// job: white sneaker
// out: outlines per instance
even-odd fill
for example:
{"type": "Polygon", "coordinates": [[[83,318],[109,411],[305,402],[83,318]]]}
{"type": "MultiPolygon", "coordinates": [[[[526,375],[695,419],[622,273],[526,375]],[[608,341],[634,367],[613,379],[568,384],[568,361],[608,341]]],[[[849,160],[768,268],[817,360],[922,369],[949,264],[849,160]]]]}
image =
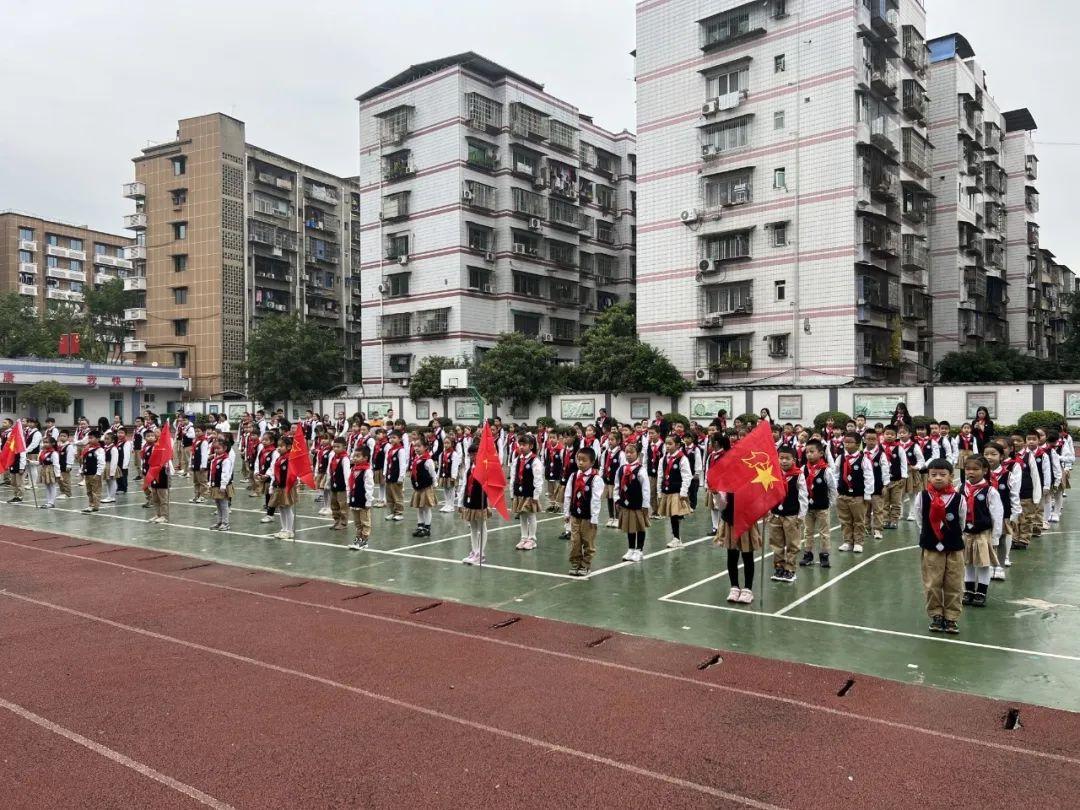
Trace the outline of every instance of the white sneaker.
{"type": "Polygon", "coordinates": [[[320,509],[318,513],[320,515],[328,515],[332,514],[332,510],[328,507],[323,507],[325,508],[320,509]]]}
{"type": "Polygon", "coordinates": [[[852,551],[855,553],[862,553],[863,551],[863,545],[857,543],[853,545],[852,551]]]}
{"type": "Polygon", "coordinates": [[[634,561],[635,553],[633,549],[629,549],[622,557],[622,561],[634,561]]]}
{"type": "Polygon", "coordinates": [[[59,496],[58,494],[58,500],[65,500],[69,499],[69,496],[64,494],[60,494],[59,496]]]}
{"type": "Polygon", "coordinates": [[[752,604],[753,600],[753,595],[752,590],[748,589],[742,589],[740,592],[738,602],[741,604],[752,604]]]}
{"type": "Polygon", "coordinates": [[[883,533],[880,531],[875,530],[873,534],[873,536],[875,540],[879,540],[883,539],[883,533]]]}
{"type": "Polygon", "coordinates": [[[1060,522],[1060,516],[1058,515],[1052,515],[1049,519],[1051,523],[1056,523],[1060,522]]]}
{"type": "Polygon", "coordinates": [[[1011,559],[1007,558],[1006,558],[1004,562],[1004,567],[1011,567],[1012,565],[1011,559]]]}
{"type": "MultiPolygon", "coordinates": [[[[848,552],[852,550],[852,545],[846,542],[838,547],[838,551],[843,552],[848,552]]],[[[861,545],[860,548],[861,551],[861,545]]]]}
{"type": "Polygon", "coordinates": [[[269,515],[265,515],[258,521],[261,523],[269,523],[271,522],[275,519],[269,515]]]}
{"type": "Polygon", "coordinates": [[[531,538],[525,540],[522,545],[522,550],[526,550],[530,551],[535,549],[537,546],[536,540],[531,538]]]}
{"type": "Polygon", "coordinates": [[[682,547],[681,539],[677,538],[672,538],[666,545],[666,547],[672,549],[676,549],[682,547]]]}
{"type": "Polygon", "coordinates": [[[388,521],[392,520],[394,519],[394,515],[392,513],[388,513],[385,517],[384,519],[388,521]]]}
{"type": "Polygon", "coordinates": [[[286,535],[284,539],[293,540],[295,539],[295,534],[292,532],[286,532],[285,535],[286,535]]]}
{"type": "Polygon", "coordinates": [[[477,560],[477,556],[474,552],[470,552],[462,561],[463,564],[468,565],[474,565],[477,560]]]}
{"type": "Polygon", "coordinates": [[[904,520],[910,522],[914,522],[915,518],[912,514],[910,514],[904,518],[904,520]]]}
{"type": "Polygon", "coordinates": [[[1000,566],[995,566],[993,569],[991,578],[994,580],[1001,581],[1006,579],[1004,568],[1000,566]]]}
{"type": "Polygon", "coordinates": [[[729,592],[726,601],[730,603],[738,603],[740,598],[741,593],[741,589],[738,587],[732,587],[729,592]]]}
{"type": "Polygon", "coordinates": [[[392,519],[396,521],[401,521],[404,519],[403,514],[398,513],[400,514],[396,514],[392,515],[392,519]]]}
{"type": "Polygon", "coordinates": [[[634,551],[634,555],[633,562],[642,562],[644,557],[644,552],[639,549],[634,551]]]}

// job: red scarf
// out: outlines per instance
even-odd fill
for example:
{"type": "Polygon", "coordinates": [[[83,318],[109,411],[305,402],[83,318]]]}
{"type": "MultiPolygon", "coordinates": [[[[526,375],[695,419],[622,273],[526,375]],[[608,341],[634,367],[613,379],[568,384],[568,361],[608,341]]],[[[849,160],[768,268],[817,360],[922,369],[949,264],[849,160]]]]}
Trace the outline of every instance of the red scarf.
{"type": "Polygon", "coordinates": [[[521,482],[526,465],[531,462],[533,455],[531,450],[526,456],[519,456],[517,461],[516,480],[521,482]]]}
{"type": "Polygon", "coordinates": [[[87,445],[81,453],[80,455],[80,459],[84,458],[91,453],[95,452],[103,447],[100,445],[92,447],[87,445]]]}
{"type": "Polygon", "coordinates": [[[263,445],[258,452],[257,460],[260,470],[265,469],[269,458],[273,453],[275,448],[271,445],[263,445]]]}
{"type": "Polygon", "coordinates": [[[654,464],[658,463],[660,458],[664,452],[664,444],[661,440],[654,444],[650,444],[649,447],[650,459],[654,464]]]}
{"type": "Polygon", "coordinates": [[[333,453],[330,457],[328,464],[329,474],[331,477],[335,475],[338,467],[340,466],[342,460],[346,458],[348,454],[341,452],[343,453],[333,453]]]}
{"type": "Polygon", "coordinates": [[[285,486],[288,460],[288,453],[283,453],[274,461],[273,470],[273,480],[276,488],[285,486]]]}
{"type": "Polygon", "coordinates": [[[631,482],[635,478],[642,465],[638,462],[624,466],[621,473],[620,493],[624,496],[631,482]]]}
{"type": "Polygon", "coordinates": [[[815,464],[811,465],[808,462],[805,467],[805,472],[806,482],[808,489],[812,489],[812,482],[821,471],[827,469],[829,465],[824,459],[820,459],[815,464]]]}
{"type": "Polygon", "coordinates": [[[962,432],[959,436],[959,441],[962,449],[971,450],[973,446],[973,436],[965,436],[962,432]]]}
{"type": "Polygon", "coordinates": [[[586,490],[591,487],[592,481],[595,476],[595,471],[589,470],[584,472],[579,471],[575,478],[573,489],[573,494],[575,499],[581,497],[586,490]]]}
{"type": "Polygon", "coordinates": [[[430,454],[426,452],[422,454],[418,453],[414,453],[410,465],[410,474],[414,482],[417,478],[417,473],[420,466],[428,460],[430,459],[430,454]]]}
{"type": "Polygon", "coordinates": [[[985,479],[977,484],[965,483],[964,488],[964,492],[966,503],[966,507],[967,521],[970,523],[974,521],[975,507],[975,501],[977,494],[986,490],[989,488],[989,484],[985,479]]]}
{"type": "Polygon", "coordinates": [[[684,456],[681,450],[677,450],[674,454],[670,455],[665,454],[663,461],[664,461],[664,468],[663,481],[666,485],[670,478],[670,474],[674,465],[678,463],[684,456]]]}
{"type": "Polygon", "coordinates": [[[944,536],[944,526],[946,519],[946,507],[956,492],[955,488],[950,484],[944,489],[939,491],[929,484],[926,491],[930,499],[929,519],[931,530],[940,542],[944,536]]]}
{"type": "Polygon", "coordinates": [[[990,471],[990,484],[993,488],[997,489],[1003,475],[1007,481],[1013,461],[1010,459],[1003,459],[997,471],[990,471]]]}
{"type": "Polygon", "coordinates": [[[352,467],[348,484],[350,492],[355,491],[357,479],[362,477],[371,468],[369,463],[365,462],[360,462],[352,467]]]}
{"type": "Polygon", "coordinates": [[[610,477],[613,471],[613,467],[618,461],[618,454],[621,450],[621,447],[617,445],[614,448],[609,445],[606,449],[607,451],[604,471],[605,477],[610,477]]]}
{"type": "Polygon", "coordinates": [[[210,481],[214,481],[218,471],[224,461],[229,456],[227,454],[213,456],[210,460],[209,469],[209,477],[210,481]]]}
{"type": "Polygon", "coordinates": [[[845,480],[846,481],[851,471],[851,465],[853,458],[861,459],[861,454],[857,453],[853,457],[848,455],[845,450],[842,461],[842,474],[845,480]]]}

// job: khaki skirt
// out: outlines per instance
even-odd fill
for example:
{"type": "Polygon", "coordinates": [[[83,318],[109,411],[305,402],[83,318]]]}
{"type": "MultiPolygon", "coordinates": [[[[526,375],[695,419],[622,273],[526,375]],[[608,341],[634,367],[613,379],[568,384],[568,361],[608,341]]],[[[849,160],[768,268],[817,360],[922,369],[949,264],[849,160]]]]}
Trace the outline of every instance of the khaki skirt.
{"type": "Polygon", "coordinates": [[[269,506],[276,508],[294,506],[297,500],[296,487],[290,490],[278,488],[273,491],[270,495],[269,506]]]}
{"type": "Polygon", "coordinates": [[[462,519],[467,522],[480,521],[485,521],[490,518],[492,513],[490,509],[480,509],[462,508],[461,513],[462,519]]]}
{"type": "Polygon", "coordinates": [[[373,472],[373,483],[376,485],[381,485],[385,483],[385,475],[382,470],[378,470],[373,472]]]}
{"type": "Polygon", "coordinates": [[[732,526],[722,521],[721,522],[714,540],[714,544],[732,550],[747,552],[760,550],[762,546],[762,537],[756,522],[745,532],[737,538],[732,537],[732,526]]]}
{"type": "Polygon", "coordinates": [[[438,502],[433,487],[427,487],[420,490],[414,490],[411,497],[410,505],[415,508],[425,508],[438,506],[438,502]]]}
{"type": "Polygon", "coordinates": [[[976,534],[964,533],[964,564],[977,567],[998,566],[999,562],[994,548],[991,544],[992,535],[990,531],[986,531],[976,534]]]}
{"type": "Polygon", "coordinates": [[[235,496],[235,486],[231,483],[226,486],[226,491],[222,492],[220,488],[214,488],[212,492],[212,498],[216,500],[232,500],[235,496]]]}
{"type": "Polygon", "coordinates": [[[620,508],[618,512],[618,521],[620,530],[626,533],[634,533],[646,531],[650,525],[650,522],[647,509],[636,509],[620,508]]]}
{"type": "Polygon", "coordinates": [[[605,484],[603,497],[606,499],[610,499],[614,497],[614,484],[605,484]]]}
{"type": "Polygon", "coordinates": [[[51,485],[57,482],[57,478],[54,471],[54,469],[51,465],[42,468],[41,475],[41,480],[44,485],[51,485]]]}
{"type": "Polygon", "coordinates": [[[670,494],[660,494],[658,499],[657,514],[662,517],[682,516],[691,514],[689,499],[685,497],[681,497],[676,493],[670,494]]]}
{"type": "Polygon", "coordinates": [[[528,513],[537,513],[541,511],[539,503],[536,499],[514,496],[511,511],[515,514],[528,513]]]}
{"type": "Polygon", "coordinates": [[[456,482],[454,478],[444,477],[439,479],[440,484],[441,488],[446,489],[450,489],[456,487],[456,482]]]}

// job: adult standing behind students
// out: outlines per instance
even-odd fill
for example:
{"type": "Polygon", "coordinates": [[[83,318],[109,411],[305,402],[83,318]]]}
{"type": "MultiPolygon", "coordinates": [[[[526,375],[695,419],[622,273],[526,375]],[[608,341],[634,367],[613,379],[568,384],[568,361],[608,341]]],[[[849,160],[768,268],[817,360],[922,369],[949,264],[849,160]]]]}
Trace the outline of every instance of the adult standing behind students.
{"type": "Polygon", "coordinates": [[[980,406],[977,410],[975,419],[972,423],[972,431],[977,441],[977,447],[981,450],[991,441],[995,434],[995,426],[993,421],[990,417],[988,410],[985,406],[980,406]]]}
{"type": "Polygon", "coordinates": [[[666,438],[667,435],[670,429],[670,425],[663,417],[663,412],[658,409],[655,413],[654,419],[649,423],[649,427],[655,427],[662,438],[666,438]]]}
{"type": "Polygon", "coordinates": [[[605,435],[615,426],[615,422],[608,414],[606,408],[600,408],[594,423],[599,435],[605,435]]]}
{"type": "Polygon", "coordinates": [[[912,419],[905,402],[899,400],[894,408],[890,423],[898,428],[902,425],[908,426],[909,431],[913,431],[913,426],[912,419]]]}

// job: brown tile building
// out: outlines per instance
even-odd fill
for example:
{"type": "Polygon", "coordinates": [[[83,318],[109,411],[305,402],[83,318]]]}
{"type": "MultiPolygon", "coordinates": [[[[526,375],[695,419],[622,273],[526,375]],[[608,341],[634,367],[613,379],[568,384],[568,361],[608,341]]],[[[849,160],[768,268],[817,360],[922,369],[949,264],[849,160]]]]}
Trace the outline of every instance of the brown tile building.
{"type": "Polygon", "coordinates": [[[221,113],[180,120],[176,140],[144,149],[135,163],[135,182],[124,185],[124,196],[135,200],[136,212],[125,217],[125,226],[136,232],[136,272],[146,290],[146,319],[136,322],[135,356],[139,362],[186,368],[194,398],[244,391],[244,378],[238,366],[245,360],[245,344],[255,319],[277,313],[297,313],[334,330],[343,349],[342,378],[327,383],[350,381],[359,374],[359,307],[352,308],[351,212],[358,204],[358,186],[353,182],[246,143],[244,123],[221,113]]]}
{"type": "Polygon", "coordinates": [[[128,237],[46,219],[16,211],[0,211],[0,292],[19,292],[44,318],[49,311],[58,307],[83,307],[85,285],[99,284],[109,279],[124,276],[133,272],[133,264],[125,251],[134,241],[128,237]]]}

